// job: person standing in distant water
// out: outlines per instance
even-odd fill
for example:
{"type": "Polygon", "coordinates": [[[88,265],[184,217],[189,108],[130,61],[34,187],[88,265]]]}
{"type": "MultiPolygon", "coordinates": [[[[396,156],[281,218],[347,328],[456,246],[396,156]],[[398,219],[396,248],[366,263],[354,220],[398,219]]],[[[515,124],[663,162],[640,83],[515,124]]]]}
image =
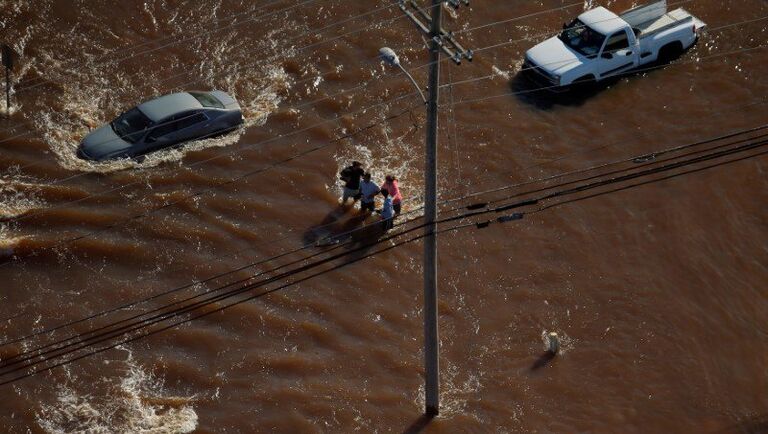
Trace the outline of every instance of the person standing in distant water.
{"type": "Polygon", "coordinates": [[[398,180],[392,175],[387,175],[384,182],[380,187],[383,193],[385,189],[391,194],[392,198],[393,207],[395,216],[399,216],[401,211],[401,207],[402,197],[399,188],[398,184],[398,180]]]}
{"type": "Polygon", "coordinates": [[[389,195],[388,189],[381,189],[381,193],[384,198],[383,206],[380,213],[382,220],[382,227],[384,232],[387,232],[388,230],[393,228],[394,211],[393,206],[393,199],[389,195]]]}
{"type": "Polygon", "coordinates": [[[353,205],[360,197],[360,180],[364,173],[364,170],[361,163],[357,161],[353,161],[351,166],[347,167],[340,172],[340,179],[345,182],[342,200],[342,205],[346,204],[348,198],[353,198],[353,205]]]}
{"type": "Polygon", "coordinates": [[[375,207],[375,196],[379,193],[380,189],[375,183],[371,181],[371,174],[367,171],[363,176],[363,180],[360,185],[361,205],[361,212],[373,212],[375,207]]]}

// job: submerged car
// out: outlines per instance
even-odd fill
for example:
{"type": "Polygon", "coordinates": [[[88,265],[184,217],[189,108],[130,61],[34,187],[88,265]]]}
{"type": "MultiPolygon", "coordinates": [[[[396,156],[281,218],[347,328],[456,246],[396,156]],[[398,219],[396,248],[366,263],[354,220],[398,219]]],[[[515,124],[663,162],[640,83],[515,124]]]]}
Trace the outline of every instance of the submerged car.
{"type": "Polygon", "coordinates": [[[208,92],[182,92],[162,96],[139,105],[127,111],[108,124],[102,126],[86,135],[78,148],[77,156],[82,159],[100,161],[123,158],[137,158],[152,152],[176,146],[188,141],[213,137],[233,130],[243,123],[242,113],[239,104],[225,92],[215,90],[208,92]]]}

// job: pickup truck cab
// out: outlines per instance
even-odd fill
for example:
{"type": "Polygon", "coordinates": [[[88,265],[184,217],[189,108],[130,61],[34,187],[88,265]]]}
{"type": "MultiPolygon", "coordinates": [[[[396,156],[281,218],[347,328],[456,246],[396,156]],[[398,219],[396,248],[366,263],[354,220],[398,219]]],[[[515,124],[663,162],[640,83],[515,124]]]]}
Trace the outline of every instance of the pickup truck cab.
{"type": "Polygon", "coordinates": [[[668,12],[666,0],[663,0],[630,9],[618,15],[603,7],[597,7],[581,14],[569,24],[564,25],[561,33],[527,50],[522,72],[536,83],[552,90],[563,90],[575,83],[599,81],[656,61],[666,62],[674,59],[696,42],[699,32],[706,24],[681,8],[668,12]]]}

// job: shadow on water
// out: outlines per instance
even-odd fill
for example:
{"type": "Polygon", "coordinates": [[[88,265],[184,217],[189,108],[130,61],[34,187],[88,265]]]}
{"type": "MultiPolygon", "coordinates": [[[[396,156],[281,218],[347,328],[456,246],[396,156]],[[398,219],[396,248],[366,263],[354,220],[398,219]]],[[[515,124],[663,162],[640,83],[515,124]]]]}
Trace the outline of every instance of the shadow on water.
{"type": "Polygon", "coordinates": [[[349,259],[356,259],[366,255],[386,233],[377,217],[365,212],[354,211],[353,205],[339,205],[326,215],[319,224],[311,227],[304,232],[303,239],[305,245],[313,244],[318,247],[328,247],[347,242],[346,250],[354,250],[349,259]]]}
{"type": "Polygon", "coordinates": [[[518,72],[509,82],[509,87],[518,100],[530,106],[540,110],[552,110],[558,106],[571,107],[577,107],[582,105],[588,100],[618,84],[622,80],[626,78],[633,80],[644,74],[662,70],[689,50],[685,50],[671,60],[654,62],[644,65],[640,68],[631,70],[613,77],[608,78],[597,83],[593,82],[583,83],[568,89],[555,92],[552,87],[548,88],[529,79],[526,73],[518,72]]]}
{"type": "Polygon", "coordinates": [[[303,241],[305,245],[313,244],[320,245],[333,242],[334,234],[341,233],[342,220],[345,220],[349,215],[353,214],[354,205],[340,204],[333,209],[316,225],[311,227],[304,232],[303,237],[303,241]]]}
{"type": "Polygon", "coordinates": [[[517,73],[509,82],[510,89],[519,101],[540,110],[551,110],[558,106],[582,106],[589,98],[593,97],[617,81],[617,79],[610,79],[603,82],[587,85],[560,92],[554,92],[549,89],[543,89],[537,84],[531,81],[522,73],[517,73]]]}
{"type": "Polygon", "coordinates": [[[402,434],[418,434],[422,432],[429,424],[434,418],[434,415],[422,414],[419,418],[414,421],[402,434]]]}
{"type": "Polygon", "coordinates": [[[532,371],[536,371],[548,365],[555,357],[555,353],[548,351],[540,356],[533,364],[530,369],[532,371]]]}

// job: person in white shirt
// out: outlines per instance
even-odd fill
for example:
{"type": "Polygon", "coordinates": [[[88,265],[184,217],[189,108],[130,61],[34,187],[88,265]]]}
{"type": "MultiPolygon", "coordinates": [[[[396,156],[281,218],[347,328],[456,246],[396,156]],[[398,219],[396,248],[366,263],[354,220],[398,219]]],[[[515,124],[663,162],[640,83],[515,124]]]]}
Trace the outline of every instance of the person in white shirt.
{"type": "Polygon", "coordinates": [[[363,179],[360,184],[361,204],[360,211],[372,213],[375,207],[375,196],[381,191],[375,182],[371,182],[371,173],[367,172],[363,175],[363,179]]]}

